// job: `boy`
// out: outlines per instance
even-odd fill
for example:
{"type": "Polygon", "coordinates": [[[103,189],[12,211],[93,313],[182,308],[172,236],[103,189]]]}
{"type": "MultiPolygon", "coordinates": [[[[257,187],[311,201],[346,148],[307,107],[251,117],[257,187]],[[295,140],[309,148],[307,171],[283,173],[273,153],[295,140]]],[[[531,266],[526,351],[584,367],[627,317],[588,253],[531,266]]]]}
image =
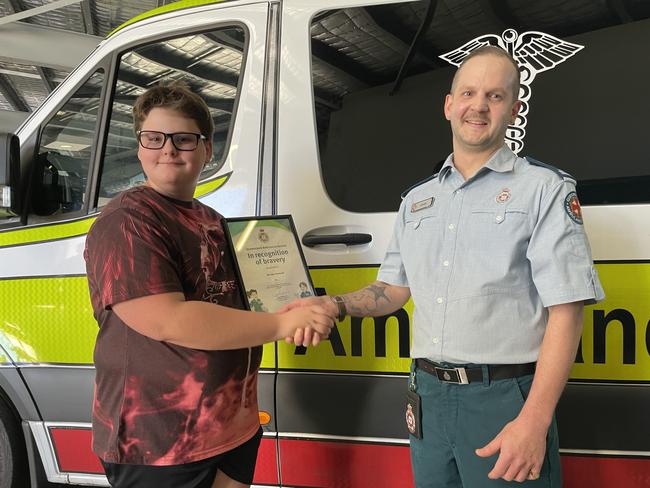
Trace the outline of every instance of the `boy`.
{"type": "Polygon", "coordinates": [[[193,198],[199,175],[212,154],[213,120],[204,101],[182,84],[154,86],[137,99],[133,109],[135,130],[139,145],[138,156],[147,179],[146,184],[123,192],[106,206],[88,234],[85,255],[92,305],[100,328],[95,349],[96,380],[93,413],[93,449],[102,460],[110,485],[121,488],[151,486],[159,488],[241,488],[251,484],[261,435],[257,406],[257,373],[261,358],[261,344],[293,334],[297,327],[310,325],[327,336],[334,320],[319,306],[277,314],[245,312],[230,252],[225,242],[222,216],[193,198]]]}

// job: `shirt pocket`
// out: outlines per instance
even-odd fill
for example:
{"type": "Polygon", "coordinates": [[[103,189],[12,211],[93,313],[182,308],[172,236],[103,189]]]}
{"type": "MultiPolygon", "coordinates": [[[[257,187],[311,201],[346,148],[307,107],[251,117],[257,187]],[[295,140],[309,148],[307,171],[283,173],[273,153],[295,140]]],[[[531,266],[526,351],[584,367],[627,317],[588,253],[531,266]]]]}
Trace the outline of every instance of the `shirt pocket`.
{"type": "Polygon", "coordinates": [[[528,213],[525,209],[499,207],[495,208],[485,207],[476,207],[471,209],[471,215],[472,221],[470,224],[477,222],[481,224],[490,225],[501,225],[505,224],[509,226],[513,225],[522,224],[527,221],[528,213]]]}
{"type": "Polygon", "coordinates": [[[438,209],[434,206],[433,206],[414,212],[409,212],[405,217],[405,221],[407,230],[416,232],[419,231],[433,223],[438,216],[438,209]]]}
{"type": "Polygon", "coordinates": [[[498,207],[472,207],[468,222],[464,223],[464,235],[473,243],[479,242],[493,257],[497,254],[514,258],[520,258],[524,253],[532,232],[532,228],[528,213],[525,209],[509,207],[499,205],[498,207]]]}

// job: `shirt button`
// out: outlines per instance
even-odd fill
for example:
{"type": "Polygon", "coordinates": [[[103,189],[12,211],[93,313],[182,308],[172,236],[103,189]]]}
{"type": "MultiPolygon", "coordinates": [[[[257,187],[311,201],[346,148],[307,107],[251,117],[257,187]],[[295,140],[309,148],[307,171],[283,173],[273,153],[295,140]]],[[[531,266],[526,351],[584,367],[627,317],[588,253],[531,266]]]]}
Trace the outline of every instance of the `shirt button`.
{"type": "Polygon", "coordinates": [[[443,299],[442,297],[438,297],[436,300],[437,303],[439,304],[443,303],[443,299]]]}
{"type": "Polygon", "coordinates": [[[453,230],[455,228],[454,224],[449,224],[448,227],[448,229],[453,230]]]}
{"type": "Polygon", "coordinates": [[[449,261],[445,260],[444,262],[443,260],[443,266],[447,267],[448,265],[449,267],[449,261]]]}
{"type": "Polygon", "coordinates": [[[435,337],[434,337],[432,341],[434,344],[438,344],[440,342],[439,338],[435,337]]]}

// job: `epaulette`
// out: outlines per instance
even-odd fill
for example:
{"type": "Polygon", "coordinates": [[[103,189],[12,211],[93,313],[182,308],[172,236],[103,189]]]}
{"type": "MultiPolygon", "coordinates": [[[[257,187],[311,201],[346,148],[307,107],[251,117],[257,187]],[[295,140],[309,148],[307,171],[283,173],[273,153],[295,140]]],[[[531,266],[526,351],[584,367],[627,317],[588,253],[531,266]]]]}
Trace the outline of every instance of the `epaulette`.
{"type": "Polygon", "coordinates": [[[575,184],[576,180],[572,175],[553,166],[542,162],[533,158],[529,156],[526,156],[525,159],[532,165],[545,168],[550,170],[557,174],[561,178],[564,180],[572,180],[575,184]]]}
{"type": "Polygon", "coordinates": [[[401,194],[401,198],[404,199],[410,191],[419,186],[437,177],[439,173],[436,173],[416,183],[403,192],[401,194]]]}

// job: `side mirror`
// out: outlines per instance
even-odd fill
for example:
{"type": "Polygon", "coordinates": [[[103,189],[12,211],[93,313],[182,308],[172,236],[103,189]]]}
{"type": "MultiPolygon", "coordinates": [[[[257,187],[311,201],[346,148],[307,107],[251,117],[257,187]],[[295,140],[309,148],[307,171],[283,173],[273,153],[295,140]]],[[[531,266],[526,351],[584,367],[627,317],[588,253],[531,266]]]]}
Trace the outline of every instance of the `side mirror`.
{"type": "Polygon", "coordinates": [[[0,218],[6,218],[20,215],[20,204],[22,200],[20,193],[20,185],[19,181],[20,173],[20,151],[19,140],[17,136],[11,133],[0,133],[0,218]]]}

